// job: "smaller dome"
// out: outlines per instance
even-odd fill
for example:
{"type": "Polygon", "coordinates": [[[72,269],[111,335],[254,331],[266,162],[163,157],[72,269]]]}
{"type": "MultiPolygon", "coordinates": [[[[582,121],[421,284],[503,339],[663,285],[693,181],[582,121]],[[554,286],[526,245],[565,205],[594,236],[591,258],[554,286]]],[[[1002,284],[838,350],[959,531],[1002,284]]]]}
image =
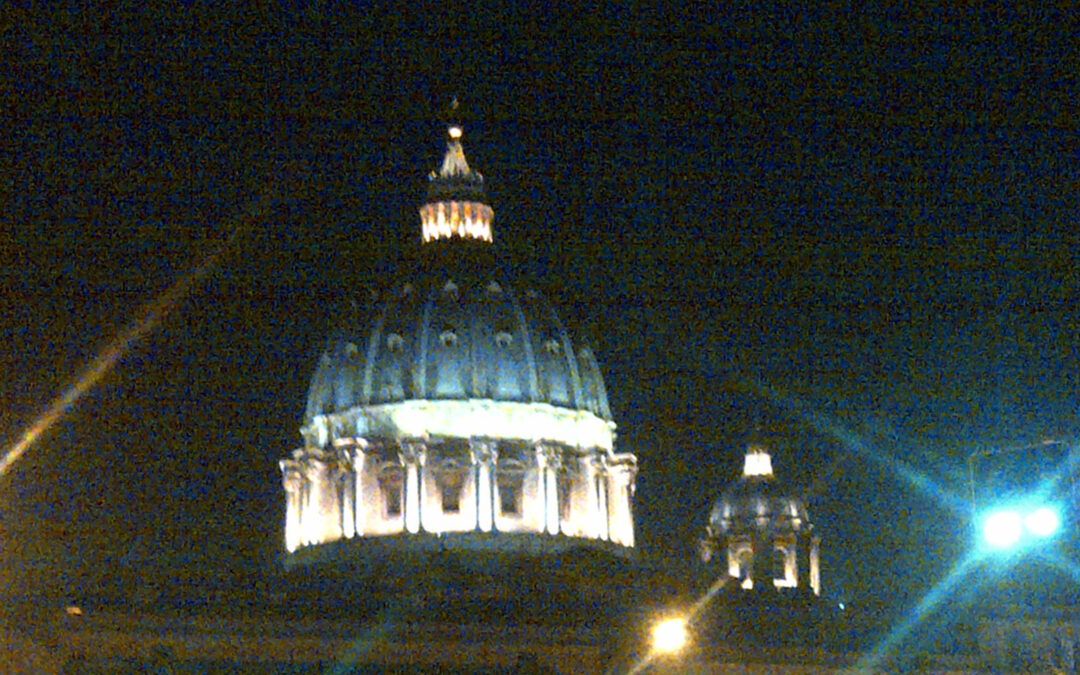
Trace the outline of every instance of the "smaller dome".
{"type": "Polygon", "coordinates": [[[710,530],[718,534],[734,533],[753,530],[794,531],[809,527],[809,518],[803,501],[789,492],[776,478],[772,471],[771,456],[763,446],[751,444],[747,449],[743,475],[721,495],[712,508],[709,519],[710,530]]]}

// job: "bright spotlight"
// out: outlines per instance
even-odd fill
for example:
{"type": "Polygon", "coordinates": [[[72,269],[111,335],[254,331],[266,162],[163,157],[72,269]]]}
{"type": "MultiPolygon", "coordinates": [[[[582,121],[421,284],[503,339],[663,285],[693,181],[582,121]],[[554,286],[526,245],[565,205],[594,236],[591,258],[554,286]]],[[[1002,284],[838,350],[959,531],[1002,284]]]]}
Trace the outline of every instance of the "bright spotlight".
{"type": "Polygon", "coordinates": [[[686,644],[688,637],[686,619],[679,617],[664,619],[654,625],[652,631],[652,649],[654,653],[672,654],[681,650],[686,644]]]}
{"type": "Polygon", "coordinates": [[[1033,534],[1040,537],[1048,537],[1056,533],[1060,526],[1060,517],[1055,509],[1048,507],[1041,507],[1027,515],[1024,521],[1025,528],[1033,534]]]}
{"type": "Polygon", "coordinates": [[[1007,548],[1013,546],[1020,540],[1023,530],[1022,518],[1018,512],[1011,510],[1001,510],[990,514],[985,520],[983,526],[983,537],[986,543],[995,548],[1007,548]]]}

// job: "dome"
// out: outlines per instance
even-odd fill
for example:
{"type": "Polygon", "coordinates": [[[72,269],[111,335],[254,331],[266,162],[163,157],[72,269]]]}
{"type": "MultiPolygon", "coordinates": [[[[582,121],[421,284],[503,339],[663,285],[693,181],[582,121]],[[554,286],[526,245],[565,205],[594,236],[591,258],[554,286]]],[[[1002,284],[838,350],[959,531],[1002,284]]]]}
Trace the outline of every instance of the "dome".
{"type": "Polygon", "coordinates": [[[709,515],[709,526],[716,533],[732,533],[759,530],[765,528],[776,530],[797,530],[809,526],[808,515],[802,500],[792,495],[772,472],[770,455],[761,446],[752,446],[748,449],[743,475],[716,500],[709,515]]]}
{"type": "Polygon", "coordinates": [[[402,281],[355,311],[329,339],[311,378],[301,433],[305,443],[280,462],[286,497],[285,545],[288,552],[343,541],[403,537],[404,546],[492,546],[525,550],[583,543],[630,549],[634,544],[632,502],[637,465],[634,455],[614,452],[615,430],[598,364],[590,348],[574,341],[551,304],[533,288],[521,291],[497,273],[491,253],[493,210],[486,200],[481,176],[469,167],[462,148],[460,127],[451,127],[441,168],[431,174],[425,203],[419,209],[423,255],[402,281]]]}
{"type": "Polygon", "coordinates": [[[346,326],[330,340],[320,359],[309,389],[304,424],[308,426],[319,416],[338,414],[358,406],[373,406],[413,400],[439,401],[476,399],[500,402],[539,403],[591,413],[610,423],[611,415],[597,361],[589,347],[575,344],[551,305],[534,289],[520,293],[493,278],[469,280],[440,277],[405,284],[372,302],[363,318],[346,326]]]}
{"type": "Polygon", "coordinates": [[[803,501],[784,488],[773,474],[771,456],[764,446],[752,443],[747,447],[743,475],[721,495],[712,508],[704,539],[699,542],[703,562],[717,561],[728,577],[737,578],[742,589],[789,588],[807,588],[820,595],[820,539],[809,520],[803,501]]]}

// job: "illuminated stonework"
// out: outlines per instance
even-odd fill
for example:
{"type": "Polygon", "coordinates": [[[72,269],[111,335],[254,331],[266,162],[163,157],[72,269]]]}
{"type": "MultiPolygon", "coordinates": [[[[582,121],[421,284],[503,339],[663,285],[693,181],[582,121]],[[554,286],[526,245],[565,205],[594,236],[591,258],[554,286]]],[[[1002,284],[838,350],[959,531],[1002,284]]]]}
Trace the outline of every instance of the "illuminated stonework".
{"type": "Polygon", "coordinates": [[[485,204],[477,202],[463,202],[451,201],[424,204],[420,209],[423,241],[427,242],[455,237],[492,242],[491,224],[493,219],[493,210],[485,204]]]}
{"type": "Polygon", "coordinates": [[[359,406],[342,413],[315,416],[302,432],[312,447],[324,447],[343,435],[355,437],[408,438],[452,437],[463,438],[489,437],[517,441],[555,443],[569,447],[595,448],[609,452],[613,450],[615,424],[588,411],[563,408],[544,403],[523,403],[485,399],[461,400],[411,400],[381,405],[359,406]]]}
{"type": "Polygon", "coordinates": [[[525,532],[608,541],[625,546],[634,546],[631,502],[637,469],[634,455],[613,453],[611,423],[544,405],[530,407],[504,403],[440,401],[377,407],[398,409],[394,411],[351,411],[337,419],[321,418],[309,433],[321,437],[324,429],[365,429],[378,435],[332,437],[327,445],[302,447],[281,463],[287,499],[286,550],[344,539],[406,533],[499,532],[525,532]],[[481,422],[499,419],[512,423],[516,413],[533,422],[507,428],[505,436],[450,435],[460,429],[449,412],[471,408],[495,412],[471,418],[480,430],[499,431],[501,422],[488,427],[481,422]],[[393,420],[403,417],[422,428],[441,432],[422,436],[403,435],[393,420]],[[602,443],[581,446],[576,441],[592,439],[602,443]],[[546,415],[551,425],[542,424],[546,415]]]}
{"type": "Polygon", "coordinates": [[[743,588],[750,589],[757,584],[770,581],[775,588],[809,588],[820,596],[820,538],[814,531],[802,501],[785,493],[778,484],[772,471],[771,456],[763,446],[751,445],[747,450],[742,478],[721,496],[712,509],[705,537],[701,542],[702,559],[707,563],[716,557],[728,576],[738,579],[743,588]]]}

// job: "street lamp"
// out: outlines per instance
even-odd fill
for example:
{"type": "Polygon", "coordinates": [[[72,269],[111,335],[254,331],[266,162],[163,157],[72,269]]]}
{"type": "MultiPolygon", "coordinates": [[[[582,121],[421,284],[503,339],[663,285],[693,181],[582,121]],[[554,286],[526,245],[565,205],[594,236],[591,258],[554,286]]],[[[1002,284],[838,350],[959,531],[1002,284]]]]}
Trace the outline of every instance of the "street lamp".
{"type": "Polygon", "coordinates": [[[1005,552],[1043,543],[1056,537],[1061,529],[1065,510],[1060,502],[1062,486],[1072,487],[1071,462],[1061,456],[1069,447],[1061,441],[1049,440],[1035,445],[978,451],[968,457],[972,512],[983,547],[990,550],[1005,552]],[[976,463],[982,461],[989,472],[983,482],[977,479],[976,463]]]}
{"type": "Polygon", "coordinates": [[[672,655],[682,650],[688,641],[687,620],[682,617],[670,617],[654,624],[651,635],[651,647],[654,654],[672,655]]]}
{"type": "Polygon", "coordinates": [[[1006,549],[1015,545],[1020,539],[1023,533],[1023,526],[1020,514],[1012,510],[1002,510],[993,512],[984,519],[982,533],[984,542],[994,549],[1006,549]]]}
{"type": "Polygon", "coordinates": [[[1057,510],[1049,507],[1041,507],[1028,514],[1025,519],[1025,528],[1036,536],[1045,537],[1051,536],[1057,533],[1061,523],[1061,518],[1057,510]]]}
{"type": "Polygon", "coordinates": [[[1058,508],[1052,505],[1036,504],[1034,505],[1013,505],[1001,507],[992,510],[983,517],[981,531],[984,544],[993,549],[1004,550],[1013,549],[1020,545],[1037,543],[1054,537],[1060,529],[1061,519],[1058,508]]]}

